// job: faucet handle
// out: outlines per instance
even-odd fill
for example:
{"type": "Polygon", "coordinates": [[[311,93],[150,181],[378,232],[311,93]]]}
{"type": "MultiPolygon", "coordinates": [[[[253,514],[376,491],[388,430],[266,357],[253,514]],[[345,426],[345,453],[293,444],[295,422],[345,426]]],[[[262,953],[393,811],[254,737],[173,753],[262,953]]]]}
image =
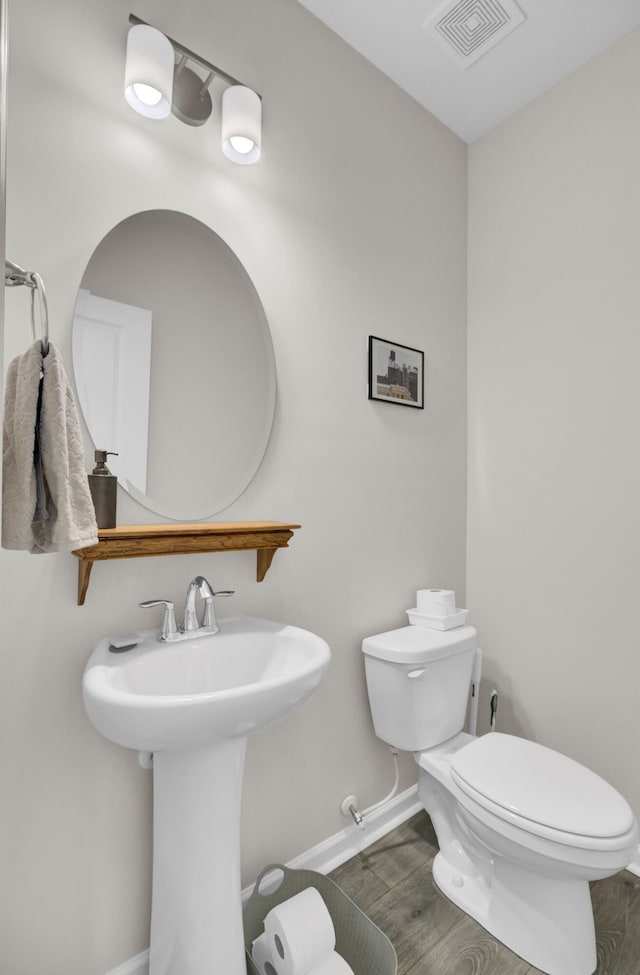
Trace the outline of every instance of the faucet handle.
{"type": "Polygon", "coordinates": [[[163,599],[153,599],[138,603],[141,608],[150,608],[162,605],[165,609],[161,633],[159,640],[165,642],[174,639],[178,631],[175,617],[174,604],[172,601],[163,599]]]}
{"type": "Polygon", "coordinates": [[[214,597],[222,596],[227,597],[235,594],[235,590],[213,591],[211,595],[205,598],[205,607],[202,626],[207,627],[215,626],[216,624],[214,609],[214,597]]]}

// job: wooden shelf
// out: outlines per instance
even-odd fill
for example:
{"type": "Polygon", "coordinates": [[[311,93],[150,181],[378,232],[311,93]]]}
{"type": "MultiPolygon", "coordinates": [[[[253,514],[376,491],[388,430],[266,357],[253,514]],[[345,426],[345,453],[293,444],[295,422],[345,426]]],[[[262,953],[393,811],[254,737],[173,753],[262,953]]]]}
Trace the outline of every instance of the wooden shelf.
{"type": "Polygon", "coordinates": [[[99,541],[97,545],[75,550],[72,554],[78,558],[78,605],[84,604],[94,562],[115,559],[200,553],[222,551],[257,550],[257,582],[263,581],[278,548],[287,547],[294,530],[302,526],[278,522],[265,521],[259,522],[206,523],[124,526],[98,530],[99,541]]]}

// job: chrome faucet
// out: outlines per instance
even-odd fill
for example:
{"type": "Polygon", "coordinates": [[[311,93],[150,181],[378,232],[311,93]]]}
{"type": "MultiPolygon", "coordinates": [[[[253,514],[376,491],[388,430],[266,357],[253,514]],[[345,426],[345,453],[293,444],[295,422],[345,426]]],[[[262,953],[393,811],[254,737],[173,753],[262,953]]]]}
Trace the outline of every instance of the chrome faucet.
{"type": "Polygon", "coordinates": [[[187,592],[182,630],[183,633],[192,633],[201,630],[212,634],[218,632],[219,628],[216,622],[214,606],[214,596],[232,596],[235,591],[222,591],[214,592],[208,581],[203,576],[197,576],[190,583],[187,592]],[[199,623],[196,608],[196,600],[198,592],[205,602],[202,623],[199,623]]]}
{"type": "Polygon", "coordinates": [[[161,632],[158,638],[159,642],[174,642],[190,638],[196,635],[212,635],[220,631],[215,618],[214,601],[215,596],[232,596],[235,591],[228,590],[214,592],[208,581],[203,576],[197,576],[189,583],[185,604],[183,625],[176,626],[174,603],[168,600],[158,599],[147,600],[139,604],[143,609],[163,605],[165,609],[165,613],[161,632]],[[196,601],[198,593],[204,599],[205,605],[202,622],[199,621],[196,609],[196,601]]]}

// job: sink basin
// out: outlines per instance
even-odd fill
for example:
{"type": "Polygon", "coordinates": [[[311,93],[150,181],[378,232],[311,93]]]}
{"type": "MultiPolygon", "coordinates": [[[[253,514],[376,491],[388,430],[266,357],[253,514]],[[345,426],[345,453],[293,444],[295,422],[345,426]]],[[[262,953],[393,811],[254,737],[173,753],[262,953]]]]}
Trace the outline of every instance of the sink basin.
{"type": "Polygon", "coordinates": [[[143,642],[132,650],[117,654],[109,651],[109,638],[99,643],[89,660],[83,677],[83,693],[86,712],[93,725],[108,739],[124,747],[145,751],[196,747],[219,740],[248,736],[283,719],[293,707],[308,698],[321,681],[331,661],[326,641],[304,629],[257,618],[241,617],[221,621],[218,634],[172,643],[157,642],[158,630],[142,632],[143,642]]]}

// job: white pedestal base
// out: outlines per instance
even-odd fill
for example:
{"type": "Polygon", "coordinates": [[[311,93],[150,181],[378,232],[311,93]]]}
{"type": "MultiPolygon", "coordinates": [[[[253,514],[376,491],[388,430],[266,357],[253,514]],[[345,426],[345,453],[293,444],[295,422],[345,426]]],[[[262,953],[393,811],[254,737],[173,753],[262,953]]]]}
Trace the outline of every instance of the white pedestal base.
{"type": "Polygon", "coordinates": [[[154,752],[153,849],[153,884],[149,975],[246,975],[241,902],[240,867],[240,806],[246,738],[240,738],[197,749],[154,752]]]}

